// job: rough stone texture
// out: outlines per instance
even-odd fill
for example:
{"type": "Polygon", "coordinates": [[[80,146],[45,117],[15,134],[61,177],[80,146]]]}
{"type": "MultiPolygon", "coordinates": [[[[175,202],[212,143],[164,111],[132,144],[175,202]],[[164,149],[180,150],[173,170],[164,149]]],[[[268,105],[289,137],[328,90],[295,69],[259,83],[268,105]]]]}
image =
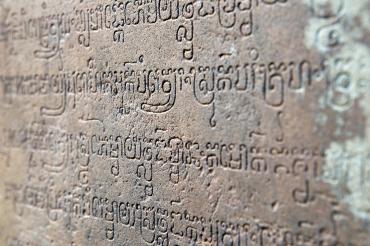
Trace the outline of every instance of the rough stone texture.
{"type": "Polygon", "coordinates": [[[370,245],[370,0],[155,0],[56,0],[42,1],[0,0],[0,245],[180,245],[221,245],[238,246],[269,245],[318,245],[323,246],[370,245]]]}

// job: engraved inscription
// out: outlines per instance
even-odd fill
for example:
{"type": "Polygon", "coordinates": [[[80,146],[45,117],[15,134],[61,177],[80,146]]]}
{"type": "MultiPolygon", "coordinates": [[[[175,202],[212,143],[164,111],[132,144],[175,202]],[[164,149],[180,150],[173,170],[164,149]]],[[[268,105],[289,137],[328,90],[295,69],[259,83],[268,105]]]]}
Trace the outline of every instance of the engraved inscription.
{"type": "Polygon", "coordinates": [[[365,246],[370,245],[369,155],[370,151],[370,0],[319,0],[74,0],[0,0],[0,245],[38,245],[201,246],[365,246]]]}

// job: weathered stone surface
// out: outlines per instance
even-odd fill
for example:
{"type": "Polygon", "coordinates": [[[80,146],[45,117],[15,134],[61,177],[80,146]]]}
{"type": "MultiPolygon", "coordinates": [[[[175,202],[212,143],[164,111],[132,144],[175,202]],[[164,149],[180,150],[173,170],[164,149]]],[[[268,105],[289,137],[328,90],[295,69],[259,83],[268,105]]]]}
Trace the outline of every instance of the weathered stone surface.
{"type": "Polygon", "coordinates": [[[0,245],[234,245],[370,245],[370,0],[321,0],[96,0],[56,0],[42,1],[0,0],[0,245]]]}

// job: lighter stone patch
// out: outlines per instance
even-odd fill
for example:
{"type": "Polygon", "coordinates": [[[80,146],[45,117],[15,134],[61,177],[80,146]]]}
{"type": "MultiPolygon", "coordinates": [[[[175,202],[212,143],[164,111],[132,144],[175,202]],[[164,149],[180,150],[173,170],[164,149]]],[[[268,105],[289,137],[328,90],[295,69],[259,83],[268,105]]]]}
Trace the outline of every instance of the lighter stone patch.
{"type": "MultiPolygon", "coordinates": [[[[326,80],[330,83],[325,98],[319,98],[319,104],[322,109],[330,109],[336,112],[336,121],[337,135],[347,137],[346,133],[338,130],[342,122],[346,121],[344,113],[349,112],[358,101],[366,119],[366,123],[363,135],[353,136],[343,142],[332,142],[326,152],[326,163],[324,167],[323,181],[331,185],[334,192],[340,201],[346,203],[353,214],[358,217],[370,221],[370,93],[370,51],[369,46],[361,42],[366,29],[370,29],[369,20],[369,10],[368,1],[362,0],[355,1],[335,0],[304,0],[310,7],[314,16],[309,22],[305,34],[305,43],[308,48],[315,49],[320,52],[324,59],[326,80]]],[[[317,115],[322,118],[322,114],[317,115]]],[[[319,118],[316,122],[321,122],[319,118]]]]}

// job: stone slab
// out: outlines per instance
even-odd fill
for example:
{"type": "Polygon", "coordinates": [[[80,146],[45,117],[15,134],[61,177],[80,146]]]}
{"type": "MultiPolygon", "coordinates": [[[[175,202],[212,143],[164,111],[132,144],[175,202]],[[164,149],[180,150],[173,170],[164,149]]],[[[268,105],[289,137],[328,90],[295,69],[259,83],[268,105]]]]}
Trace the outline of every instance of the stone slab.
{"type": "Polygon", "coordinates": [[[122,246],[143,245],[179,246],[186,245],[220,245],[238,246],[269,245],[288,246],[297,245],[370,245],[370,8],[370,1],[319,0],[61,0],[0,0],[0,245],[118,245],[122,246]]]}

